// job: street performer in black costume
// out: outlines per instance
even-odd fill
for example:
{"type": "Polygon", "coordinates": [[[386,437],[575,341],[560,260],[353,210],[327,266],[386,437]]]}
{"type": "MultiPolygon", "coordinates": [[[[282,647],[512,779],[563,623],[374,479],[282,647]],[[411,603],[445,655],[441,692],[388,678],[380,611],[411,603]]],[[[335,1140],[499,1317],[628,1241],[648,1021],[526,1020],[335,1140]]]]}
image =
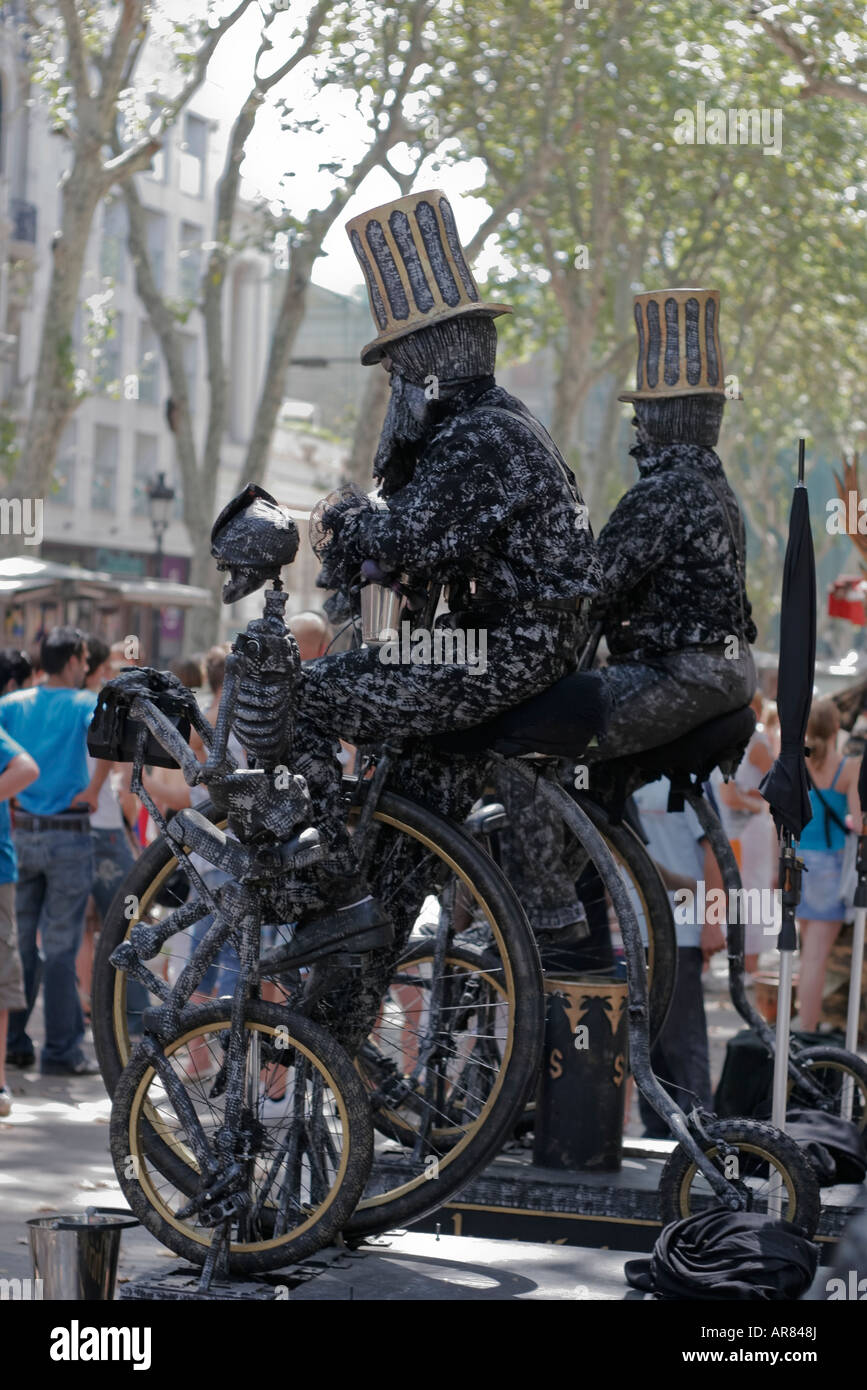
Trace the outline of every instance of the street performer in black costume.
{"type": "Polygon", "coordinates": [[[671,289],[635,295],[635,315],[639,344],[636,390],[619,397],[634,404],[637,441],[631,450],[640,478],[620,500],[600,534],[598,544],[605,575],[604,591],[594,604],[594,616],[602,621],[610,656],[600,674],[615,702],[601,756],[619,756],[668,742],[701,723],[750,703],[757,682],[749,645],[757,636],[745,587],[745,535],[742,514],[715,450],[726,398],[719,334],[719,292],[701,289],[671,289]]]}
{"type": "Polygon", "coordinates": [[[349,488],[320,510],[314,543],[322,564],[321,585],[348,593],[357,586],[362,563],[373,560],[386,574],[406,573],[412,592],[447,586],[449,612],[436,620],[456,629],[486,631],[486,664],[385,664],[375,646],[328,656],[303,667],[291,764],[309,782],[315,823],[326,841],[328,856],[318,870],[326,905],[351,949],[351,937],[381,923],[383,946],[390,932],[366,883],[359,881],[341,797],[340,765],[334,755],[337,735],[363,746],[413,739],[395,764],[394,786],[460,821],[481,791],[484,767],[475,759],[440,756],[422,742],[426,736],[476,725],[542,691],[573,669],[587,630],[588,603],[600,592],[601,570],[582,498],[572,474],[548,436],[525,407],[495,383],[496,316],[508,308],[483,302],[463,254],[451,207],[442,192],[430,191],[402,198],[352,219],[347,229],[366,278],[378,336],[361,352],[364,364],[381,363],[391,376],[391,398],[374,464],[385,509],[349,488]]]}

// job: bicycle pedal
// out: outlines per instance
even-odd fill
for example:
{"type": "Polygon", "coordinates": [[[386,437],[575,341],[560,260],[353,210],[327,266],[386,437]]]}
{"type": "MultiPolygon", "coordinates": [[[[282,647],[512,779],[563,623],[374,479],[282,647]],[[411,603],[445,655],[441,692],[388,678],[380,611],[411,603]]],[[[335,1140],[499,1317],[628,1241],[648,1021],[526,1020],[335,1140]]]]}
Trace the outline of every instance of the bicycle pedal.
{"type": "Polygon", "coordinates": [[[343,968],[364,972],[370,964],[372,951],[362,951],[360,952],[342,952],[333,957],[334,964],[343,968]]]}

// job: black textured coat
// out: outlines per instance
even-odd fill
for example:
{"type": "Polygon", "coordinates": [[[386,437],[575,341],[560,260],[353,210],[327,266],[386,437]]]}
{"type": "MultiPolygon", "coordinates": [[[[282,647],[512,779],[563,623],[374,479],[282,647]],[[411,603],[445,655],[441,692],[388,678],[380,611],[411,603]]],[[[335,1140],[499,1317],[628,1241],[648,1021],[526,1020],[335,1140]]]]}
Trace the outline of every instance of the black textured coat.
{"type": "Polygon", "coordinates": [[[597,540],[604,573],[604,594],[594,606],[594,614],[603,619],[609,649],[613,655],[667,653],[686,647],[716,643],[735,633],[751,644],[757,636],[746,594],[737,566],[733,537],[740,537],[743,524],[737,500],[726,479],[720,459],[711,448],[674,442],[636,450],[640,479],[618,503],[597,540]],[[706,477],[724,497],[729,519],[728,525],[720,503],[706,477]]]}
{"type": "Polygon", "coordinates": [[[466,601],[468,579],[501,602],[596,596],[602,588],[602,571],[584,503],[573,476],[558,453],[553,457],[525,426],[486,409],[492,405],[532,420],[524,405],[495,384],[494,377],[482,377],[440,405],[440,418],[425,442],[410,481],[388,494],[388,512],[359,511],[347,517],[340,534],[346,572],[357,568],[362,559],[376,559],[385,570],[406,570],[417,580],[435,580],[449,586],[451,611],[459,610],[466,601]]]}

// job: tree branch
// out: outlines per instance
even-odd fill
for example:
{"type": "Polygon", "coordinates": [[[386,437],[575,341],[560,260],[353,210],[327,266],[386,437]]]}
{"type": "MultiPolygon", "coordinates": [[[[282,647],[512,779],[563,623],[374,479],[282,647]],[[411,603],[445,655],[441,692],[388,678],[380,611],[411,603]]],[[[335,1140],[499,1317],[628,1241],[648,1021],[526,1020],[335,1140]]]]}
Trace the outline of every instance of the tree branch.
{"type": "Polygon", "coordinates": [[[815,75],[819,58],[800,44],[784,26],[764,17],[758,5],[752,5],[750,14],[771,40],[798,68],[805,80],[805,85],[798,94],[803,100],[812,96],[826,96],[845,100],[867,106],[867,88],[841,78],[820,78],[815,75]]]}
{"type": "Polygon", "coordinates": [[[68,61],[73,84],[76,94],[76,102],[81,115],[83,107],[87,107],[93,102],[89,84],[84,41],[76,6],[73,0],[58,0],[58,6],[63,20],[68,46],[68,61]]]}
{"type": "Polygon", "coordinates": [[[202,84],[206,76],[209,63],[221,39],[243,15],[254,0],[239,0],[238,5],[211,30],[206,41],[197,53],[192,75],[180,92],[168,105],[164,114],[160,116],[158,134],[167,128],[186,105],[202,84]]]}
{"type": "Polygon", "coordinates": [[[99,64],[101,81],[96,103],[99,123],[103,129],[111,122],[129,50],[137,29],[143,25],[143,0],[121,0],[120,11],[109,51],[103,62],[99,64]]]}
{"type": "Polygon", "coordinates": [[[264,93],[269,91],[282,80],[301,62],[313,53],[315,45],[323,24],[333,6],[333,0],[320,0],[310,13],[303,40],[286,61],[272,73],[262,79],[258,75],[258,54],[254,68],[255,81],[258,89],[264,93]]]}

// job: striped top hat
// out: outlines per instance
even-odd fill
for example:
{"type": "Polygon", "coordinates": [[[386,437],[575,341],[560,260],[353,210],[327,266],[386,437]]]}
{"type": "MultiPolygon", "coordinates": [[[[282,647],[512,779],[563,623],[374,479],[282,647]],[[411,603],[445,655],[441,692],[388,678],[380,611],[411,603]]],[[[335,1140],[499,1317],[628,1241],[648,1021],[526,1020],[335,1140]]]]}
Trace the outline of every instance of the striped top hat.
{"type": "Polygon", "coordinates": [[[673,288],[637,294],[634,301],[634,314],[638,337],[638,355],[635,391],[623,393],[618,399],[622,401],[644,400],[698,394],[725,395],[724,372],[719,335],[720,291],[696,288],[673,288]]]}
{"type": "Polygon", "coordinates": [[[373,316],[379,330],[376,338],[362,349],[361,360],[364,365],[374,364],[387,354],[387,344],[429,325],[469,313],[497,316],[512,311],[508,305],[483,302],[462,250],[451,205],[442,190],[429,190],[386,203],[349,220],[345,227],[365,277],[373,316]]]}

